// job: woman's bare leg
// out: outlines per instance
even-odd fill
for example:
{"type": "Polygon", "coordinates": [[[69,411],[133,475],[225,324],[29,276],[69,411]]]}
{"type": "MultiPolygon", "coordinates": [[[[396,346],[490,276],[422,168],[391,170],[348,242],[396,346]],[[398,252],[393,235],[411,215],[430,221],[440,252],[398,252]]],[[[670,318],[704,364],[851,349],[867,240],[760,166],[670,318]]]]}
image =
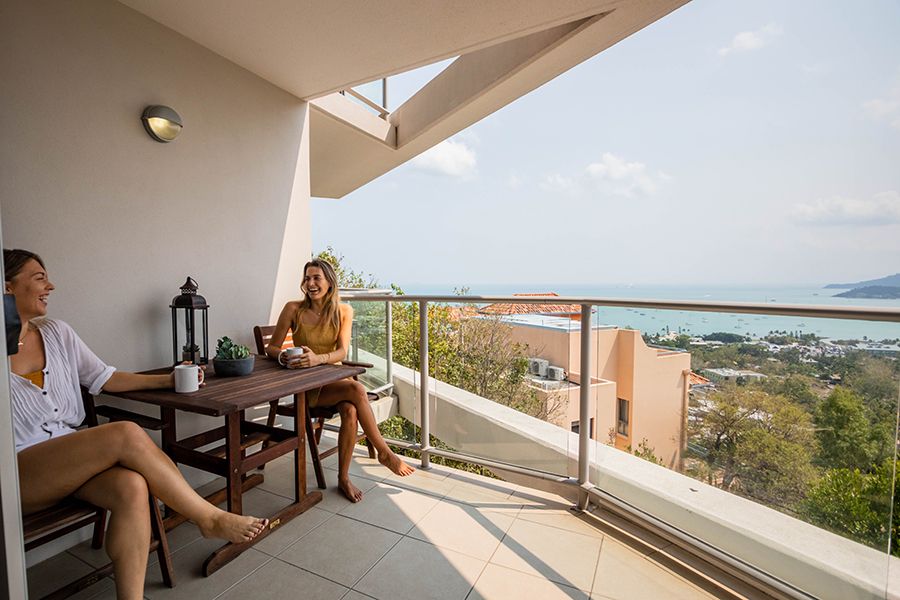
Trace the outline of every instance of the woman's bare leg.
{"type": "Polygon", "coordinates": [[[357,410],[351,402],[342,402],[336,405],[341,418],[341,423],[338,438],[338,461],[339,469],[338,480],[339,490],[353,503],[359,502],[364,494],[350,481],[349,471],[357,436],[358,427],[357,410]]]}
{"type": "Polygon", "coordinates": [[[150,491],[168,506],[195,522],[205,537],[215,537],[235,542],[248,541],[262,531],[264,521],[253,517],[237,515],[223,511],[196,494],[173,463],[138,425],[130,422],[116,422],[90,428],[38,444],[20,452],[18,456],[21,495],[23,510],[26,514],[52,505],[74,492],[95,476],[115,466],[120,466],[140,473],[146,481],[150,491]]]}
{"type": "Polygon", "coordinates": [[[112,467],[95,476],[75,492],[75,496],[90,503],[107,509],[111,512],[106,536],[105,549],[113,564],[117,598],[121,600],[142,599],[151,533],[147,482],[139,473],[120,467],[112,467]]]}
{"type": "Polygon", "coordinates": [[[323,387],[319,395],[318,406],[332,406],[340,402],[351,402],[356,409],[358,421],[364,432],[377,451],[379,461],[397,475],[406,476],[416,471],[391,451],[384,439],[381,435],[373,412],[369,404],[365,389],[358,381],[347,379],[323,387]]]}

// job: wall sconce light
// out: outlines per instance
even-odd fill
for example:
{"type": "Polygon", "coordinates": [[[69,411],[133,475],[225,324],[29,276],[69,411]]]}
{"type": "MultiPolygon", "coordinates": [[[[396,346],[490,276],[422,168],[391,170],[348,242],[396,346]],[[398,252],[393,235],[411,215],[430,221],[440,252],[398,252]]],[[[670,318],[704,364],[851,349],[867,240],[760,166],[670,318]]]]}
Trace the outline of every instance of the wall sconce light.
{"type": "Polygon", "coordinates": [[[154,140],[164,143],[172,141],[177,137],[183,127],[181,118],[178,113],[168,106],[156,105],[151,105],[146,108],[142,115],[142,122],[144,127],[147,132],[154,140]]]}

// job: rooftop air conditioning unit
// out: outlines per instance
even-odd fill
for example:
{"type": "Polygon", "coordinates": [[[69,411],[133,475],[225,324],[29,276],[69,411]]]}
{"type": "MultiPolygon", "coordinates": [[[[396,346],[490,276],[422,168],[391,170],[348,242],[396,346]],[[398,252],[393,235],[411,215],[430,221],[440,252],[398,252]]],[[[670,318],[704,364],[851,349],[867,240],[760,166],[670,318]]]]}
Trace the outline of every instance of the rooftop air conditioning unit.
{"type": "Polygon", "coordinates": [[[548,360],[537,358],[530,358],[528,363],[529,367],[529,373],[542,377],[546,377],[549,364],[548,360]]]}
{"type": "Polygon", "coordinates": [[[565,376],[565,371],[562,367],[554,366],[549,366],[547,370],[547,378],[554,381],[560,381],[564,380],[565,376]]]}

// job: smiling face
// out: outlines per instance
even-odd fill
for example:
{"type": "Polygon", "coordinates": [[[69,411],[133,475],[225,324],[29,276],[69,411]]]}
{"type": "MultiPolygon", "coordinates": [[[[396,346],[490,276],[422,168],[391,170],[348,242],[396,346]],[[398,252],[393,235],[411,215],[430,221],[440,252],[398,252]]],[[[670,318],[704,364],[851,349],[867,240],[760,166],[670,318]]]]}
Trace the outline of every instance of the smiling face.
{"type": "Polygon", "coordinates": [[[305,272],[302,286],[302,289],[312,301],[321,301],[325,299],[332,286],[327,279],[322,269],[316,266],[308,266],[305,272]]]}
{"type": "Polygon", "coordinates": [[[6,281],[6,292],[14,295],[21,320],[26,321],[46,315],[49,293],[56,288],[50,281],[44,268],[35,259],[29,259],[11,281],[6,281]]]}

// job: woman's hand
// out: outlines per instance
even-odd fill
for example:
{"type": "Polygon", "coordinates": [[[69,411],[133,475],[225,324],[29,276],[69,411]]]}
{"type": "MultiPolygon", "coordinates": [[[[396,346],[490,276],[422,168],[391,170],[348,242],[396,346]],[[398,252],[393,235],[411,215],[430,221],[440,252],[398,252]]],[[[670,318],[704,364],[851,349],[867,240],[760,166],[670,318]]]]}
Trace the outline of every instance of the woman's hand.
{"type": "MultiPolygon", "coordinates": [[[[206,366],[202,365],[196,365],[199,367],[197,375],[200,388],[205,386],[205,376],[206,366]]],[[[175,388],[175,371],[173,370],[168,376],[169,380],[169,385],[166,387],[175,388]]],[[[188,365],[195,364],[190,361],[184,361],[180,364],[184,365],[188,365]]]]}
{"type": "Polygon", "coordinates": [[[301,355],[288,360],[287,367],[292,369],[301,368],[307,368],[324,364],[325,360],[323,356],[316,354],[307,346],[300,346],[305,352],[301,355]]]}

